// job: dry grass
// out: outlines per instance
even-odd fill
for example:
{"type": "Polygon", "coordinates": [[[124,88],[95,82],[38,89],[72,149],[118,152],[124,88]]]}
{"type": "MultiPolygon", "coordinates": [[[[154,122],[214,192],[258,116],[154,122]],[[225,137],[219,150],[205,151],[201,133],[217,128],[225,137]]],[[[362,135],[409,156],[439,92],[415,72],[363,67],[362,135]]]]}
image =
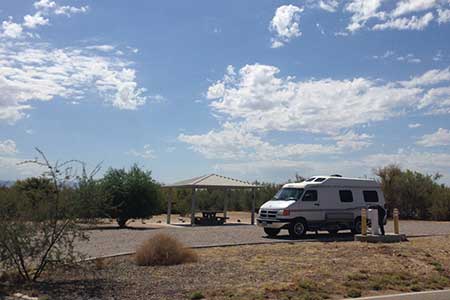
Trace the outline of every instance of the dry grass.
{"type": "MultiPolygon", "coordinates": [[[[84,294],[88,290],[97,293],[105,293],[95,297],[103,299],[142,300],[183,300],[204,298],[210,300],[253,300],[278,299],[304,300],[337,299],[393,293],[446,288],[450,287],[450,237],[417,238],[405,243],[386,245],[349,242],[274,244],[202,249],[193,250],[199,256],[198,262],[168,266],[157,265],[146,267],[136,266],[135,257],[121,257],[104,260],[105,267],[99,269],[92,284],[99,282],[106,285],[88,289],[80,287],[80,282],[87,282],[89,273],[84,270],[78,272],[71,270],[66,273],[53,272],[46,275],[56,283],[63,282],[65,288],[47,292],[54,299],[73,299],[74,290],[84,294]]],[[[158,250],[164,259],[168,250],[158,250]]],[[[89,299],[90,295],[82,294],[79,299],[89,299]]],[[[185,249],[177,243],[176,249],[185,249]]],[[[154,240],[150,247],[157,245],[154,240]]],[[[162,261],[156,258],[158,264],[162,261]]]]}
{"type": "Polygon", "coordinates": [[[136,251],[135,258],[137,265],[142,266],[169,265],[174,265],[191,262],[196,262],[198,258],[197,254],[191,249],[187,248],[180,242],[171,236],[163,234],[157,234],[152,238],[143,243],[136,251]]]}

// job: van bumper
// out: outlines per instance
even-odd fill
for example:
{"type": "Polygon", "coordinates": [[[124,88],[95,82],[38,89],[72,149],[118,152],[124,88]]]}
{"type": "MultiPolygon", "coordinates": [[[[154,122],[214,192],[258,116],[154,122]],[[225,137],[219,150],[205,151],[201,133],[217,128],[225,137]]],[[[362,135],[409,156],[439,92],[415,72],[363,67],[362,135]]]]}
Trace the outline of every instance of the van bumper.
{"type": "Polygon", "coordinates": [[[267,228],[271,228],[278,229],[287,228],[287,226],[291,223],[284,221],[286,220],[277,220],[269,219],[271,220],[265,219],[257,219],[257,225],[260,227],[267,228]]]}

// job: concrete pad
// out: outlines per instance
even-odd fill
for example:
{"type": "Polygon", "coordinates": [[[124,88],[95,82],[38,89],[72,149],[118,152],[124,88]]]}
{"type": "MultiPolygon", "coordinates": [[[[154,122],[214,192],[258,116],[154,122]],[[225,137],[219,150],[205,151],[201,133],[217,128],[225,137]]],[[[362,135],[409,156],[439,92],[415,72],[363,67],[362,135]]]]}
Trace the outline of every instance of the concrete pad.
{"type": "Polygon", "coordinates": [[[355,241],[367,242],[372,243],[396,243],[404,241],[408,241],[405,234],[394,234],[378,235],[374,235],[370,234],[366,235],[359,234],[354,237],[355,241]]]}
{"type": "MultiPolygon", "coordinates": [[[[450,290],[439,290],[437,291],[432,291],[418,292],[408,293],[389,295],[376,296],[370,297],[357,298],[355,299],[362,300],[450,300],[450,290]]],[[[351,300],[349,298],[343,300],[351,300]]]]}

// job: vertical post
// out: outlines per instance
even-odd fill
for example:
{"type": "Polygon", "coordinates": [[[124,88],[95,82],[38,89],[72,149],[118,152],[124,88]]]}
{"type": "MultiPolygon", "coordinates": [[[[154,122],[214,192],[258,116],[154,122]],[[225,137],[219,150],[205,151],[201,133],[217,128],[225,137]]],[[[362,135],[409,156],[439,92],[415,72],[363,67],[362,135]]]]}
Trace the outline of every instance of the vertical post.
{"type": "Polygon", "coordinates": [[[195,219],[196,199],[196,188],[193,188],[192,191],[192,198],[191,215],[191,226],[194,226],[195,224],[195,219]]]}
{"type": "Polygon", "coordinates": [[[399,211],[396,207],[393,211],[394,227],[394,232],[395,234],[399,234],[399,211]]]}
{"type": "Polygon", "coordinates": [[[254,225],[255,223],[255,203],[256,193],[255,188],[252,188],[252,193],[251,210],[251,225],[254,225]]]}
{"type": "Polygon", "coordinates": [[[361,233],[362,235],[366,235],[367,233],[367,209],[365,208],[364,207],[361,211],[361,233]]]}
{"type": "Polygon", "coordinates": [[[167,198],[168,203],[167,212],[167,224],[170,224],[171,222],[171,214],[172,198],[172,189],[170,188],[168,192],[168,200],[167,198]]]}
{"type": "Polygon", "coordinates": [[[227,217],[228,203],[230,196],[230,191],[228,187],[225,191],[226,191],[226,193],[224,201],[224,220],[225,218],[224,222],[226,223],[227,217]]]}

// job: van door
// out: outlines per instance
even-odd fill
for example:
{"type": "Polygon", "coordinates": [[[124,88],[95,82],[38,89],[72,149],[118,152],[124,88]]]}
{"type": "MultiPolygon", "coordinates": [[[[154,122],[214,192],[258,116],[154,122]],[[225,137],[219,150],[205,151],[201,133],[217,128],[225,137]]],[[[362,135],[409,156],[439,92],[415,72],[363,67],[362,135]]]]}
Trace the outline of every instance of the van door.
{"type": "Polygon", "coordinates": [[[313,189],[308,189],[304,194],[300,202],[300,210],[301,214],[308,222],[313,221],[324,221],[323,211],[320,206],[320,194],[319,190],[313,189]]]}

